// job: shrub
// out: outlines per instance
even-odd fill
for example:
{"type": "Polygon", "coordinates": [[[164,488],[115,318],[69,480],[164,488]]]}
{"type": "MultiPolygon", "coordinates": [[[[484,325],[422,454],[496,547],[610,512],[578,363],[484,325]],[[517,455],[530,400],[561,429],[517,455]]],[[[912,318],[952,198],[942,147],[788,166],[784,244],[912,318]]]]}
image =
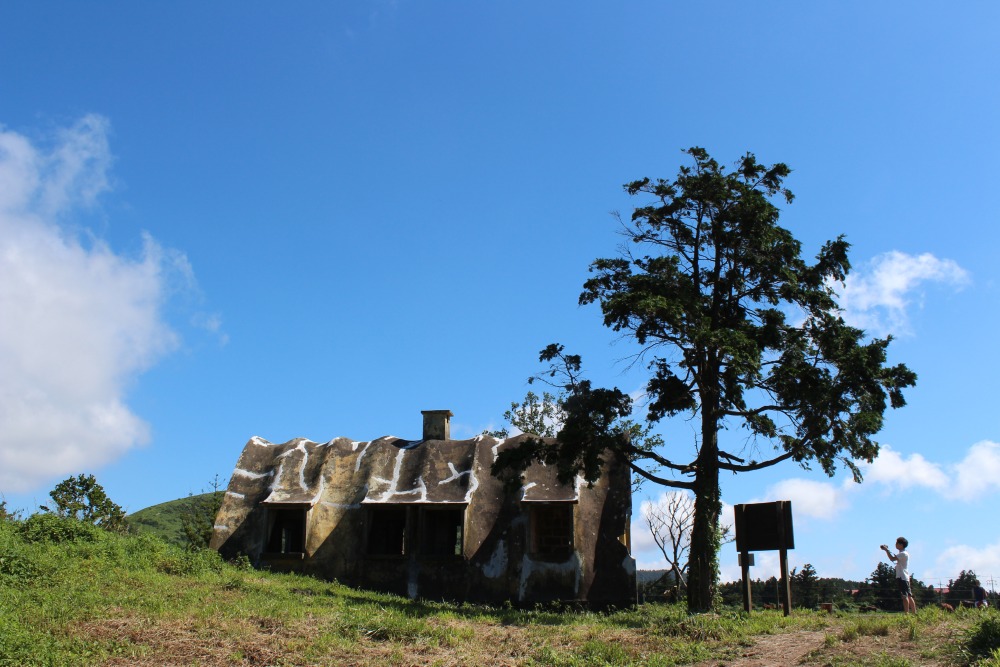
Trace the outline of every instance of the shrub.
{"type": "Polygon", "coordinates": [[[962,650],[971,663],[993,657],[1000,646],[1000,616],[990,613],[970,628],[963,642],[962,650]]]}
{"type": "Polygon", "coordinates": [[[97,537],[96,528],[92,525],[73,518],[59,516],[46,513],[39,513],[31,516],[19,525],[19,531],[23,540],[30,543],[45,542],[74,542],[78,541],[93,542],[97,537]]]}
{"type": "Polygon", "coordinates": [[[7,509],[7,504],[5,500],[0,500],[0,522],[9,521],[16,521],[20,519],[21,511],[17,510],[12,511],[7,509]]]}
{"type": "Polygon", "coordinates": [[[196,575],[208,573],[219,573],[223,568],[224,562],[217,552],[213,550],[182,550],[172,547],[160,556],[156,565],[157,570],[166,574],[177,575],[196,575]]]}
{"type": "Polygon", "coordinates": [[[49,494],[54,502],[54,511],[43,505],[42,510],[54,513],[61,517],[68,517],[99,526],[109,531],[123,533],[128,531],[124,510],[111,500],[93,475],[81,475],[70,477],[58,484],[49,494]]]}
{"type": "Polygon", "coordinates": [[[0,549],[0,581],[4,580],[22,583],[27,583],[38,578],[41,573],[41,568],[29,557],[22,552],[8,549],[0,549]]]}

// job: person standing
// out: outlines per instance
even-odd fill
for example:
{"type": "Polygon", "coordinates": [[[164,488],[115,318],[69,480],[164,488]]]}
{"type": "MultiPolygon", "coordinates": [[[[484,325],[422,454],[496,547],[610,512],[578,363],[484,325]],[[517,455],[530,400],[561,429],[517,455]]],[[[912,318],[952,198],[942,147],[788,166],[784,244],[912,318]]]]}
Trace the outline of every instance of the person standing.
{"type": "Polygon", "coordinates": [[[897,582],[902,599],[904,613],[916,613],[916,607],[911,588],[908,567],[909,555],[906,549],[908,546],[908,540],[903,537],[899,537],[896,541],[895,545],[897,552],[895,555],[891,553],[887,545],[881,545],[881,549],[884,550],[887,556],[891,562],[895,563],[895,574],[897,582]]]}
{"type": "Polygon", "coordinates": [[[974,603],[976,608],[983,608],[988,607],[987,594],[986,590],[981,584],[979,580],[975,580],[973,591],[974,603]]]}

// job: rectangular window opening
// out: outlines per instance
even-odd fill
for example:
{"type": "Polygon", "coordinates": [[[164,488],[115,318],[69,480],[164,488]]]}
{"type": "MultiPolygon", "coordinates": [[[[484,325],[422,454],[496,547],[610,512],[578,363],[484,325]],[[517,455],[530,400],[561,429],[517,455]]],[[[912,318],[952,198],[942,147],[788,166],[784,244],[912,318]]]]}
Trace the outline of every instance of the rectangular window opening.
{"type": "Polygon", "coordinates": [[[561,504],[541,505],[533,506],[531,512],[532,551],[537,555],[546,556],[566,556],[573,550],[573,505],[568,503],[561,504]]]}
{"type": "Polygon", "coordinates": [[[368,554],[378,556],[400,556],[405,555],[405,537],[407,521],[407,509],[403,507],[381,507],[369,509],[368,554]]]}
{"type": "Polygon", "coordinates": [[[267,552],[285,554],[305,552],[306,523],[307,508],[271,508],[270,512],[273,519],[267,545],[267,552]]]}
{"type": "Polygon", "coordinates": [[[464,509],[432,509],[428,508],[423,511],[423,523],[421,551],[423,555],[439,557],[458,556],[463,555],[464,521],[464,509]]]}

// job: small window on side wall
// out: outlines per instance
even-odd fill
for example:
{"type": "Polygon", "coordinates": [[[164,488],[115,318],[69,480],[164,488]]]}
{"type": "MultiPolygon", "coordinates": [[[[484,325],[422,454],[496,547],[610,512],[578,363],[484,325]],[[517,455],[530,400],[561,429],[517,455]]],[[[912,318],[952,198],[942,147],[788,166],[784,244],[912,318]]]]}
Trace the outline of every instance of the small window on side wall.
{"type": "Polygon", "coordinates": [[[369,510],[369,520],[367,546],[367,554],[375,556],[401,556],[406,554],[406,539],[407,509],[403,507],[376,507],[369,510]]]}
{"type": "Polygon", "coordinates": [[[464,508],[450,508],[446,509],[428,508],[423,511],[423,520],[421,550],[422,555],[437,557],[461,556],[463,552],[464,522],[464,508]]]}
{"type": "Polygon", "coordinates": [[[307,508],[273,508],[269,510],[272,520],[267,546],[267,552],[285,554],[305,552],[306,522],[307,508]]]}
{"type": "Polygon", "coordinates": [[[531,548],[533,553],[540,556],[553,557],[564,557],[572,551],[574,545],[573,538],[574,525],[573,518],[573,505],[569,503],[532,505],[530,521],[531,529],[531,548]]]}

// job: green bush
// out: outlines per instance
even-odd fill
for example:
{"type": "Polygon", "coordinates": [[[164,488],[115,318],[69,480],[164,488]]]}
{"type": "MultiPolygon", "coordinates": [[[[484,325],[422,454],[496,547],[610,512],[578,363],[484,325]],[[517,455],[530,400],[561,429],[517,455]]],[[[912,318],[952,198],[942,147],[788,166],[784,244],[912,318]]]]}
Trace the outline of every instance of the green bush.
{"type": "Polygon", "coordinates": [[[979,621],[969,629],[962,646],[963,652],[971,664],[972,663],[992,658],[1000,647],[1000,616],[989,612],[983,619],[979,621]]]}
{"type": "Polygon", "coordinates": [[[41,569],[33,559],[22,552],[9,549],[0,549],[0,581],[6,580],[8,582],[27,583],[40,577],[41,569]]]}
{"type": "Polygon", "coordinates": [[[125,518],[125,511],[111,500],[93,475],[81,475],[70,477],[58,484],[49,494],[54,502],[54,508],[39,506],[42,510],[64,517],[74,518],[87,523],[95,525],[112,532],[127,533],[129,528],[125,518]]]}
{"type": "Polygon", "coordinates": [[[224,562],[217,552],[212,550],[182,550],[175,547],[171,547],[159,555],[156,565],[156,569],[164,573],[174,575],[196,575],[221,572],[224,566],[224,562]]]}
{"type": "Polygon", "coordinates": [[[51,542],[57,543],[82,541],[89,542],[96,541],[98,534],[98,529],[92,525],[70,517],[62,517],[47,513],[39,513],[31,516],[20,524],[19,531],[23,540],[28,543],[51,542]]]}

